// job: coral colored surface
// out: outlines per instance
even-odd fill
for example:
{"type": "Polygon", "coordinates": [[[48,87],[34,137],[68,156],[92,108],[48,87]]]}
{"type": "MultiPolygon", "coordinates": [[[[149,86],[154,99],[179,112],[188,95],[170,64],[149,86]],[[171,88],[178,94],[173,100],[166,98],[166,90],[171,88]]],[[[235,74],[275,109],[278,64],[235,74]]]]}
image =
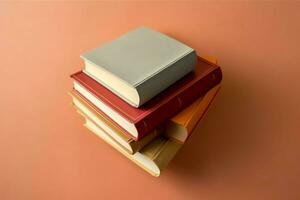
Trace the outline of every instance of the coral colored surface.
{"type": "Polygon", "coordinates": [[[34,3],[0,3],[0,89],[1,93],[0,108],[0,200],[97,199],[170,199],[175,200],[198,199],[213,200],[220,199],[237,200],[246,199],[265,200],[300,199],[299,191],[300,179],[300,53],[299,49],[300,39],[300,3],[245,2],[211,2],[194,3],[143,2],[95,3],[62,2],[34,3]],[[223,86],[212,107],[194,134],[160,178],[153,178],[130,162],[83,127],[82,120],[72,107],[67,92],[72,88],[72,82],[68,75],[79,70],[83,65],[80,54],[131,29],[141,25],[152,27],[185,42],[196,49],[201,54],[216,55],[224,73],[223,86]]]}

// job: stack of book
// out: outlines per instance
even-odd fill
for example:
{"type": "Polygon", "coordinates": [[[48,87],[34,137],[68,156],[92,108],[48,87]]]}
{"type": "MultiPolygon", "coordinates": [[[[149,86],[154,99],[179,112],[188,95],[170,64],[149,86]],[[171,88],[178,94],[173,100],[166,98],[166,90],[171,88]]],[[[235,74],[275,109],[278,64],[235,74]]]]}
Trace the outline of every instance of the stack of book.
{"type": "Polygon", "coordinates": [[[159,176],[161,172],[173,158],[191,134],[219,90],[222,77],[221,69],[217,64],[215,59],[197,56],[194,49],[166,35],[148,28],[143,27],[129,32],[122,36],[82,55],[85,65],[83,70],[72,75],[73,81],[73,88],[71,92],[72,100],[77,112],[85,118],[85,126],[125,156],[154,176],[159,176]]]}

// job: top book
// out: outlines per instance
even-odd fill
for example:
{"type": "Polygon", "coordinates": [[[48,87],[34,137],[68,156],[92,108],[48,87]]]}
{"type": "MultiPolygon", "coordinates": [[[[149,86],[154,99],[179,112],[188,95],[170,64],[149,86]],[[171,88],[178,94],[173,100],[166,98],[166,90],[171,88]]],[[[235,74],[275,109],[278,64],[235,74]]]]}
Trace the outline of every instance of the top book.
{"type": "Polygon", "coordinates": [[[85,67],[84,72],[92,78],[117,95],[132,106],[139,107],[181,78],[190,72],[194,70],[197,62],[197,56],[195,50],[180,42],[159,32],[155,31],[151,29],[142,27],[132,31],[114,40],[86,53],[80,56],[85,60],[85,67]]]}

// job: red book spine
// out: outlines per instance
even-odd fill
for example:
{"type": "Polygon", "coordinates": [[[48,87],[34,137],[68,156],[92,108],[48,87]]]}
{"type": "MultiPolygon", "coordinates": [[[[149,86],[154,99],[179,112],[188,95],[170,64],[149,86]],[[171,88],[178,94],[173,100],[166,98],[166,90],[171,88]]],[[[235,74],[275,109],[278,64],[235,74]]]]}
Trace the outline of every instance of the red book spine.
{"type": "Polygon", "coordinates": [[[189,105],[194,101],[216,85],[222,80],[222,72],[219,66],[202,78],[198,80],[195,84],[191,85],[180,92],[177,96],[166,101],[149,115],[148,115],[141,120],[135,123],[135,125],[139,133],[137,140],[141,139],[143,137],[157,126],[159,125],[171,117],[175,115],[180,111],[189,105]]]}

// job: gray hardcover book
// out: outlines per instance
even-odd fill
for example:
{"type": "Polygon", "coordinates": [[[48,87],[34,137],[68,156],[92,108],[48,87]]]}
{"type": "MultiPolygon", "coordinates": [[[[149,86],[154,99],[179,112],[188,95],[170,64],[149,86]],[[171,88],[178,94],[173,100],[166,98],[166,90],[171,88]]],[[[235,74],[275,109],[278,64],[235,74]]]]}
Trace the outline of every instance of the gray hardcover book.
{"type": "Polygon", "coordinates": [[[84,54],[81,56],[85,61],[85,67],[84,72],[134,107],[140,106],[158,94],[188,73],[194,70],[197,60],[197,58],[195,50],[180,42],[172,38],[161,33],[148,28],[143,27],[132,31],[114,40],[84,54]]]}

